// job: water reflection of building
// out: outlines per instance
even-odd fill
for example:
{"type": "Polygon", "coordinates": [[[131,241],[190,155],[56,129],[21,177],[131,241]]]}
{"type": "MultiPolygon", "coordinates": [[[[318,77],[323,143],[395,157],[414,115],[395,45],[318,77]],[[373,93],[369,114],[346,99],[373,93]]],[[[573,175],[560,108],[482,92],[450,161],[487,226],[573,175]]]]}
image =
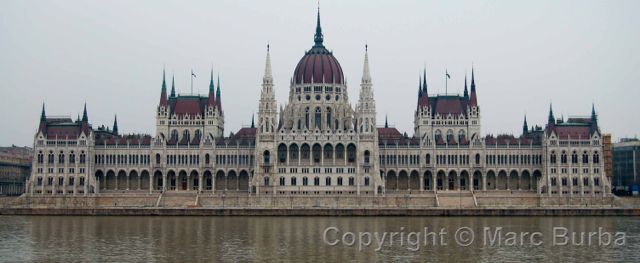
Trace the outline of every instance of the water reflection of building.
{"type": "Polygon", "coordinates": [[[595,109],[588,116],[557,119],[550,108],[546,126],[529,126],[525,118],[521,135],[484,135],[481,131],[481,91],[472,68],[469,86],[465,83],[463,94],[436,94],[429,92],[426,73],[420,76],[414,114],[414,135],[410,136],[388,125],[377,125],[373,80],[369,67],[368,51],[365,46],[363,70],[356,108],[351,108],[346,79],[337,58],[325,47],[319,12],[313,45],[298,62],[289,85],[289,98],[283,107],[278,108],[268,47],[256,123],[225,137],[220,78],[215,86],[212,72],[208,91],[206,95],[176,94],[174,83],[168,96],[164,73],[157,110],[155,135],[124,135],[119,132],[116,119],[111,129],[102,127],[94,129],[89,122],[86,106],[81,119],[47,116],[43,107],[39,128],[34,138],[35,151],[34,168],[29,184],[30,194],[58,195],[82,195],[100,193],[155,193],[171,191],[197,193],[249,193],[256,195],[341,195],[431,194],[440,191],[475,191],[567,196],[584,196],[603,195],[611,189],[602,163],[603,143],[595,109]]]}
{"type": "Polygon", "coordinates": [[[31,168],[33,152],[32,148],[11,146],[12,147],[0,147],[0,195],[19,195],[25,192],[25,183],[31,172],[31,168]]]}

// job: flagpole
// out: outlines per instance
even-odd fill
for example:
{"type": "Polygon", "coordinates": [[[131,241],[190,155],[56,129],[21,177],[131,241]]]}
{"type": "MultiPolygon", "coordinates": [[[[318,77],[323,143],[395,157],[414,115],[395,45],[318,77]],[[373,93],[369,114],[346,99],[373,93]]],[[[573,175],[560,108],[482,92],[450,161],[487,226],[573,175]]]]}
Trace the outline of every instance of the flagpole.
{"type": "Polygon", "coordinates": [[[446,69],[445,71],[445,96],[447,95],[448,91],[448,73],[446,69]]]}
{"type": "Polygon", "coordinates": [[[191,68],[191,76],[190,74],[191,82],[191,95],[193,95],[193,71],[191,68]]]}

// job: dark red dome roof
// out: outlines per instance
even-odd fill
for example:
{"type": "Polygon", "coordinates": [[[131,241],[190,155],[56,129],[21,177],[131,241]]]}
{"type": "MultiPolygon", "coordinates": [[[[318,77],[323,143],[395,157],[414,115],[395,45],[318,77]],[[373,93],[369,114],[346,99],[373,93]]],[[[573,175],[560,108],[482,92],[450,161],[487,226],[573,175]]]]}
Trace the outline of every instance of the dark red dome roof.
{"type": "Polygon", "coordinates": [[[317,23],[314,38],[315,43],[311,50],[305,53],[297,65],[294,71],[294,83],[299,84],[312,83],[312,78],[314,83],[332,83],[343,84],[343,72],[339,63],[332,53],[325,48],[323,44],[323,36],[320,24],[320,14],[318,9],[317,23]]]}
{"type": "Polygon", "coordinates": [[[323,47],[315,47],[306,53],[301,59],[297,65],[294,72],[294,82],[297,84],[312,83],[312,79],[313,77],[313,82],[318,83],[322,82],[327,83],[334,83],[343,84],[343,71],[337,59],[327,50],[323,47]]]}

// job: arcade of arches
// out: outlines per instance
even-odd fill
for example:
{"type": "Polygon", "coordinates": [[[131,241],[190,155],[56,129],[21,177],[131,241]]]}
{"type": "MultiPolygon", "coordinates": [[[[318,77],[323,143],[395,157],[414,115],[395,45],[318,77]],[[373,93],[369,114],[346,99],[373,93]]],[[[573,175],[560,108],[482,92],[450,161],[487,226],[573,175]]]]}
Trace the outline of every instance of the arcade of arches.
{"type": "Polygon", "coordinates": [[[234,170],[219,170],[214,174],[209,169],[202,172],[195,170],[175,170],[171,169],[164,173],[159,170],[154,171],[153,174],[146,170],[139,171],[135,170],[127,172],[124,170],[117,171],[109,170],[105,172],[98,170],[95,174],[99,191],[100,192],[143,191],[141,192],[168,191],[225,191],[248,192],[249,188],[250,175],[247,170],[241,170],[238,172],[234,170]]]}

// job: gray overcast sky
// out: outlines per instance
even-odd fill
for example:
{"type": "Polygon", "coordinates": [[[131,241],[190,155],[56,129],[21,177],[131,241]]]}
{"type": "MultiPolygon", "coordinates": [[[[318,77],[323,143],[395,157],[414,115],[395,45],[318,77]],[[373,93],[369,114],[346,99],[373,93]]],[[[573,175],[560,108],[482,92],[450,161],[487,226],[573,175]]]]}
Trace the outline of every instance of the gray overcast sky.
{"type": "MultiPolygon", "coordinates": [[[[356,104],[362,70],[364,46],[368,42],[379,124],[383,124],[385,114],[389,115],[389,123],[413,135],[413,114],[417,98],[418,75],[426,63],[430,94],[444,92],[444,68],[450,72],[449,92],[462,92],[465,72],[470,73],[472,62],[475,68],[483,134],[520,133],[525,112],[530,125],[546,123],[549,103],[553,101],[554,111],[558,116],[588,115],[594,101],[602,130],[613,134],[615,139],[639,134],[640,32],[640,1],[370,1],[336,1],[322,0],[321,5],[322,24],[326,45],[340,61],[348,81],[351,103],[356,104]]],[[[92,126],[112,125],[114,113],[118,115],[119,127],[123,133],[155,133],[155,112],[160,94],[162,69],[165,65],[169,76],[174,71],[178,92],[189,92],[189,72],[192,67],[198,76],[194,82],[194,89],[204,93],[208,87],[210,67],[222,77],[222,93],[227,133],[250,123],[251,115],[257,108],[267,42],[270,43],[278,103],[286,103],[289,80],[298,61],[313,43],[317,1],[3,1],[0,11],[0,73],[2,128],[0,132],[0,145],[32,145],[43,100],[48,114],[77,116],[86,100],[92,126]]]]}

